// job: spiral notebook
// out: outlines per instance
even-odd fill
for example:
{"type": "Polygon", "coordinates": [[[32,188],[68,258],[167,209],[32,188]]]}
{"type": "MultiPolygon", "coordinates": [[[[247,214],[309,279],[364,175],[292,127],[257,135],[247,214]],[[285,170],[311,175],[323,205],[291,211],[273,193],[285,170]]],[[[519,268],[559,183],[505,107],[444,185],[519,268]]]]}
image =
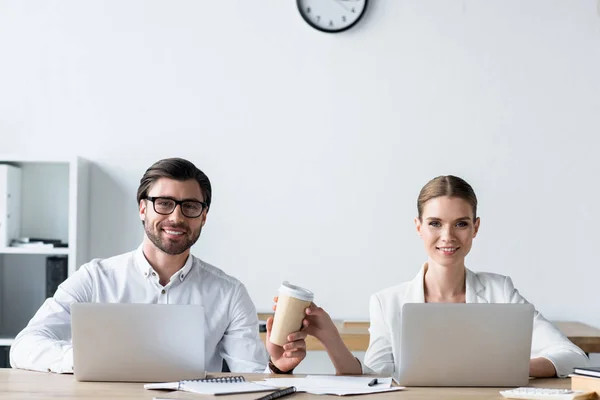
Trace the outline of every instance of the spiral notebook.
{"type": "Polygon", "coordinates": [[[245,393],[274,391],[278,388],[269,387],[252,382],[247,382],[243,376],[228,376],[226,377],[211,377],[203,379],[189,380],[185,380],[177,382],[153,383],[143,385],[145,389],[172,390],[176,390],[190,392],[199,394],[222,395],[245,393]]]}

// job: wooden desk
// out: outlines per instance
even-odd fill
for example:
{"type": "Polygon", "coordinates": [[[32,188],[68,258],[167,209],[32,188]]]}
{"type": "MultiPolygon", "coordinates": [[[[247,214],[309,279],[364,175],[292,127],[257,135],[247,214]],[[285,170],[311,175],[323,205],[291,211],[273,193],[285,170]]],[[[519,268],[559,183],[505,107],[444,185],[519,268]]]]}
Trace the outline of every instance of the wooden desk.
{"type": "Polygon", "coordinates": [[[600,329],[579,322],[567,321],[554,321],[553,323],[576,345],[582,349],[586,353],[600,353],[600,329]]]}
{"type": "MultiPolygon", "coordinates": [[[[205,396],[182,392],[168,392],[143,389],[143,383],[77,382],[73,375],[64,375],[7,369],[0,369],[0,398],[13,400],[74,399],[116,399],[120,400],[141,399],[152,399],[156,397],[178,399],[215,399],[215,396],[205,396]]],[[[428,400],[463,399],[502,399],[498,388],[409,388],[403,391],[360,396],[361,400],[408,399],[428,400]]],[[[530,381],[530,386],[550,388],[570,388],[570,379],[541,379],[530,381]]],[[[298,393],[287,399],[294,400],[301,400],[335,399],[339,397],[327,397],[298,393]]],[[[250,400],[259,397],[255,394],[241,394],[233,396],[220,396],[223,400],[227,399],[240,400],[250,400]]],[[[250,380],[259,380],[269,375],[257,374],[244,374],[250,380]]]]}
{"type": "MultiPolygon", "coordinates": [[[[582,349],[585,353],[600,353],[600,329],[579,322],[567,321],[554,321],[553,323],[576,345],[582,349]]],[[[336,325],[346,346],[352,351],[366,351],[369,344],[368,322],[350,322],[336,321],[336,325]]],[[[313,337],[307,338],[307,349],[314,351],[323,351],[325,350],[321,343],[313,337]]],[[[261,332],[261,338],[266,341],[266,335],[261,332]]]]}
{"type": "MultiPolygon", "coordinates": [[[[361,326],[347,326],[341,321],[336,321],[336,326],[337,326],[343,341],[351,351],[366,351],[369,344],[369,339],[368,324],[361,326]]],[[[309,336],[306,340],[308,351],[326,351],[321,342],[316,339],[316,338],[309,336]]],[[[266,341],[266,333],[259,333],[263,342],[266,341]]]]}

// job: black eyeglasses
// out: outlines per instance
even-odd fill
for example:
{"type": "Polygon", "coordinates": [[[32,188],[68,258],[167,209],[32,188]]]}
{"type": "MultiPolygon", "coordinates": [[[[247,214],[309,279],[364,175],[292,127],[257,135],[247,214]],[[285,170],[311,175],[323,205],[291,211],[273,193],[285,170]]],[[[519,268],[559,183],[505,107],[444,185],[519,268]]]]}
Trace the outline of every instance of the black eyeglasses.
{"type": "Polygon", "coordinates": [[[174,211],[177,205],[180,205],[181,211],[184,216],[190,218],[195,218],[199,217],[207,206],[207,204],[203,202],[192,200],[186,200],[180,201],[167,197],[151,197],[149,196],[145,198],[153,203],[153,207],[155,212],[162,215],[169,215],[174,211]]]}

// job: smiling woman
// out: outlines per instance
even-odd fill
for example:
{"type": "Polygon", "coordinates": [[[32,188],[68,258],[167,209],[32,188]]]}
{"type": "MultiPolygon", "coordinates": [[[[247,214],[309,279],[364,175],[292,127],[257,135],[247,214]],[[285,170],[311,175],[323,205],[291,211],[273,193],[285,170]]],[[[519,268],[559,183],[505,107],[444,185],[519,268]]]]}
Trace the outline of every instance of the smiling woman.
{"type": "Polygon", "coordinates": [[[476,214],[477,210],[477,198],[471,186],[463,179],[453,176],[441,176],[430,181],[422,188],[417,201],[417,207],[418,215],[415,219],[416,230],[422,239],[429,258],[425,268],[424,279],[424,302],[465,302],[466,282],[466,270],[464,264],[465,258],[471,249],[472,241],[476,236],[479,228],[480,221],[476,214]]]}
{"type": "MultiPolygon", "coordinates": [[[[399,317],[405,303],[527,303],[514,286],[510,277],[492,273],[474,272],[465,267],[465,259],[479,230],[480,220],[477,214],[477,198],[471,186],[461,178],[453,176],[440,176],[431,180],[421,189],[417,202],[417,216],[414,220],[417,232],[422,239],[428,258],[412,281],[388,288],[373,295],[370,304],[370,343],[362,366],[352,355],[344,345],[328,314],[323,310],[316,307],[310,310],[306,331],[321,341],[327,350],[338,374],[358,374],[363,373],[389,375],[398,372],[400,348],[397,338],[402,326],[399,317]]],[[[589,364],[586,355],[538,312],[534,312],[532,345],[528,373],[533,377],[568,376],[576,366],[589,364]]]]}

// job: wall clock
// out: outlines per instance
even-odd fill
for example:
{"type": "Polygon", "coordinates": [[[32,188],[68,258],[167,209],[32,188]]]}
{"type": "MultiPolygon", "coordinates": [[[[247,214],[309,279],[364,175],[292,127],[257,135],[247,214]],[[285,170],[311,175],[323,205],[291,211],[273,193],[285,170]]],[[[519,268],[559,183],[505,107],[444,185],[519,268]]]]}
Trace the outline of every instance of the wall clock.
{"type": "Polygon", "coordinates": [[[314,28],[323,32],[332,33],[342,32],[354,26],[363,16],[367,8],[368,0],[297,0],[298,10],[305,21],[314,28]]]}

